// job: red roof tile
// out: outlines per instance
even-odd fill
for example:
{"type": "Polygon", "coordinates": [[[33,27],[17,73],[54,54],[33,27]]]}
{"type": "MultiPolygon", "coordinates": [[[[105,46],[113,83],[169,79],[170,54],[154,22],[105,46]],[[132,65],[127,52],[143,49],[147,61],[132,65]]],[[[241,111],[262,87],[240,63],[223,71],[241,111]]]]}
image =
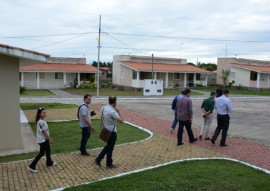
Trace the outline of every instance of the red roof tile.
{"type": "Polygon", "coordinates": [[[28,66],[21,66],[20,69],[21,72],[32,72],[36,71],[45,72],[72,72],[91,73],[97,73],[97,69],[91,65],[85,64],[68,64],[50,63],[44,63],[42,64],[36,64],[28,66]]]}
{"type": "MultiPolygon", "coordinates": [[[[195,73],[212,73],[208,71],[200,68],[198,68],[198,67],[186,64],[170,64],[154,63],[154,67],[153,65],[154,71],[167,72],[177,72],[195,73]]],[[[152,65],[151,63],[135,62],[121,62],[121,64],[127,67],[131,68],[135,70],[142,71],[152,71],[152,65]]]]}
{"type": "Polygon", "coordinates": [[[262,66],[254,65],[238,64],[233,64],[233,66],[244,69],[249,70],[260,72],[262,72],[269,73],[270,71],[270,66],[262,66]]]}

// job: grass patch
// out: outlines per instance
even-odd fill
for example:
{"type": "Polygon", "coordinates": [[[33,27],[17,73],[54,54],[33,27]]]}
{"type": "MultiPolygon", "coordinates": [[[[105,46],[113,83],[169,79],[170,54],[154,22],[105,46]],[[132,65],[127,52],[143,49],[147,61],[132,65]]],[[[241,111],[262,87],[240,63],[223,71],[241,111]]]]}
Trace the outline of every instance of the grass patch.
{"type": "Polygon", "coordinates": [[[248,191],[269,190],[270,186],[270,176],[258,170],[256,170],[242,164],[230,161],[222,160],[207,160],[203,161],[189,161],[173,164],[155,169],[137,173],[117,178],[105,180],[103,181],[90,184],[65,189],[66,191],[73,190],[71,191],[94,190],[101,191],[106,190],[115,191],[130,190],[134,191],[149,190],[156,190],[169,191],[173,190],[190,191],[196,190],[201,191],[211,190],[234,191],[244,190],[248,191]]]}
{"type": "Polygon", "coordinates": [[[41,107],[45,107],[45,109],[65,109],[74,108],[78,108],[78,105],[74,104],[65,104],[59,103],[53,102],[55,103],[20,103],[20,105],[23,111],[24,110],[36,110],[41,107]]]}
{"type": "MultiPolygon", "coordinates": [[[[270,96],[270,92],[269,88],[268,90],[265,89],[251,90],[247,88],[243,87],[226,87],[230,92],[230,94],[235,95],[249,95],[266,96],[270,96]]],[[[196,88],[192,89],[195,91],[197,90],[202,91],[209,92],[209,93],[213,91],[215,92],[218,87],[205,87],[203,88],[196,88]]]]}
{"type": "MultiPolygon", "coordinates": [[[[143,96],[143,92],[141,91],[142,92],[131,90],[118,90],[110,88],[101,88],[100,91],[100,96],[109,96],[113,95],[118,96],[143,96]]],[[[68,88],[62,90],[65,91],[75,95],[85,95],[86,93],[90,93],[91,95],[96,96],[96,89],[78,88],[68,88]]],[[[164,89],[163,94],[164,92],[164,96],[174,96],[180,93],[181,91],[177,89],[164,89]]],[[[192,95],[196,96],[197,95],[203,95],[203,94],[196,92],[192,92],[192,95]]]]}
{"type": "Polygon", "coordinates": [[[51,96],[55,94],[53,94],[47,90],[26,90],[21,94],[19,95],[22,96],[51,96]]]}
{"type": "MultiPolygon", "coordinates": [[[[78,121],[71,121],[67,122],[48,122],[50,133],[53,143],[51,146],[51,153],[53,154],[66,153],[74,151],[79,151],[81,136],[81,130],[79,126],[78,121]]],[[[129,125],[125,124],[117,124],[118,130],[118,136],[116,144],[128,143],[131,142],[145,139],[150,135],[143,131],[129,125]]],[[[93,125],[96,128],[96,132],[92,133],[90,139],[89,138],[86,148],[90,149],[102,147],[106,144],[101,140],[99,139],[100,127],[100,120],[92,120],[93,125]]],[[[13,161],[27,159],[35,157],[37,155],[37,151],[33,153],[21,154],[17,155],[3,156],[0,157],[0,163],[13,161]]],[[[32,129],[33,129],[34,133],[36,128],[36,123],[30,123],[32,129]]]]}

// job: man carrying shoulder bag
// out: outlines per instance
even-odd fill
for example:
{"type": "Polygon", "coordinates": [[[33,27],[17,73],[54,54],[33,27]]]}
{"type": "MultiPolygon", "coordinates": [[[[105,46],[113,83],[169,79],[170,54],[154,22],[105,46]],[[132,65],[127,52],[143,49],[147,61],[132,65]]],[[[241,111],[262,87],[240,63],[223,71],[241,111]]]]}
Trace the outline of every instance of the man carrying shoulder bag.
{"type": "Polygon", "coordinates": [[[116,102],[117,98],[114,96],[110,96],[109,99],[109,104],[105,106],[102,107],[101,112],[102,117],[101,118],[102,128],[107,128],[105,129],[111,132],[111,134],[108,140],[102,139],[108,143],[106,145],[101,152],[95,160],[95,163],[99,166],[101,166],[101,161],[107,154],[107,159],[106,164],[107,168],[115,168],[118,166],[114,164],[113,165],[112,155],[115,143],[117,139],[117,132],[116,121],[123,123],[123,119],[120,117],[120,113],[118,108],[116,108],[116,102]]]}

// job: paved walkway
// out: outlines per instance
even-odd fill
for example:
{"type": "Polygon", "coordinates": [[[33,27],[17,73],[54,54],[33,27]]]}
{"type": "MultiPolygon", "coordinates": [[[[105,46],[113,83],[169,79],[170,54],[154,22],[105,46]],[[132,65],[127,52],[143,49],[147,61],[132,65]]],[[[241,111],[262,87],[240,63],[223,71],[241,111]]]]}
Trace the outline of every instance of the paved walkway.
{"type": "MultiPolygon", "coordinates": [[[[146,128],[156,134],[150,139],[136,143],[117,146],[114,152],[114,162],[120,164],[120,168],[108,170],[103,167],[101,169],[92,163],[94,159],[100,151],[100,149],[91,150],[92,157],[81,157],[78,152],[54,156],[53,157],[59,164],[54,167],[46,168],[44,158],[37,166],[38,173],[33,174],[25,170],[30,162],[29,160],[0,164],[0,190],[47,190],[80,184],[123,173],[175,160],[199,157],[205,158],[218,157],[222,157],[235,158],[249,163],[265,169],[270,170],[270,147],[265,145],[259,144],[242,139],[229,137],[228,140],[229,147],[224,148],[217,145],[213,145],[208,141],[199,141],[194,144],[189,144],[185,132],[184,139],[185,145],[178,147],[176,145],[176,134],[169,134],[170,121],[138,113],[125,109],[120,109],[125,120],[146,128]]],[[[100,105],[94,105],[95,110],[99,111],[100,105]]],[[[198,129],[194,129],[196,134],[198,129]]]]}

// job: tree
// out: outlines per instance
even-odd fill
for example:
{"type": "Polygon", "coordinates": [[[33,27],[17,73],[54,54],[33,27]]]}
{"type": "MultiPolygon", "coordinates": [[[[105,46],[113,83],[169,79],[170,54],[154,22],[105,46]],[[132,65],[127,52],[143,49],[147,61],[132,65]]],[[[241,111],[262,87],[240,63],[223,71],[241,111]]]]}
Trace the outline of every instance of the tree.
{"type": "Polygon", "coordinates": [[[224,86],[227,85],[229,76],[230,76],[230,70],[222,70],[221,72],[221,76],[219,76],[223,81],[224,86]]]}

